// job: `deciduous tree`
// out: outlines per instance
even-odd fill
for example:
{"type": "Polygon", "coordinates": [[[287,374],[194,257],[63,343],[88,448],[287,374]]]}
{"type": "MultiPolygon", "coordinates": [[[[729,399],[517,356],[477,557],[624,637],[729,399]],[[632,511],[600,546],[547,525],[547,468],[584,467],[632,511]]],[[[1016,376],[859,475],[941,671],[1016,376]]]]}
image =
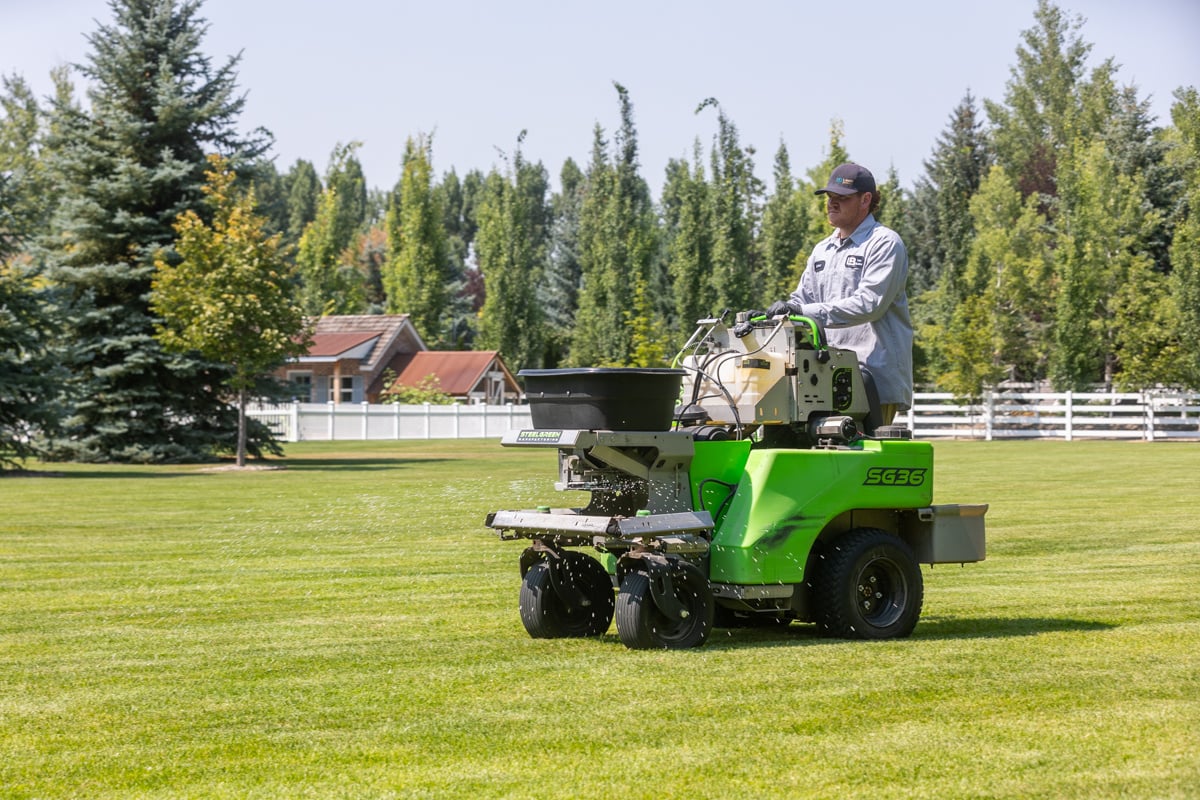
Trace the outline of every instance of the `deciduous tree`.
{"type": "Polygon", "coordinates": [[[306,226],[300,239],[295,262],[302,285],[301,302],[306,313],[311,315],[363,313],[367,305],[367,278],[357,269],[355,244],[364,226],[367,207],[367,193],[361,168],[355,155],[358,142],[347,145],[337,145],[331,155],[325,189],[320,196],[314,220],[306,226]]]}
{"type": "Polygon", "coordinates": [[[1186,176],[1182,194],[1183,198],[1169,251],[1172,270],[1168,282],[1169,292],[1178,315],[1171,326],[1177,331],[1176,355],[1178,363],[1178,382],[1193,389],[1200,389],[1200,95],[1195,87],[1178,88],[1171,111],[1174,127],[1171,135],[1174,140],[1169,158],[1182,175],[1186,176]]]}
{"type": "Polygon", "coordinates": [[[441,341],[446,327],[446,314],[449,298],[447,290],[450,261],[443,222],[444,212],[433,189],[432,144],[428,137],[407,140],[401,178],[387,214],[389,260],[384,276],[388,313],[408,314],[420,335],[429,345],[441,341]]]}
{"type": "Polygon", "coordinates": [[[1144,192],[1139,178],[1118,174],[1111,155],[1101,140],[1078,141],[1060,162],[1058,174],[1060,204],[1055,249],[1058,289],[1055,319],[1055,346],[1051,362],[1051,378],[1059,389],[1078,389],[1100,380],[1111,386],[1122,369],[1122,352],[1128,368],[1133,352],[1143,353],[1138,378],[1146,382],[1157,369],[1144,361],[1144,354],[1162,350],[1158,339],[1164,332],[1151,322],[1149,312],[1163,297],[1162,275],[1155,275],[1146,242],[1158,221],[1158,214],[1143,202],[1144,192]]]}
{"type": "Polygon", "coordinates": [[[331,187],[322,192],[316,218],[306,228],[300,239],[296,257],[297,272],[301,285],[300,302],[305,312],[311,316],[361,313],[366,308],[366,295],[365,282],[360,274],[352,265],[353,253],[347,251],[350,241],[344,241],[339,219],[339,203],[337,191],[331,187]]]}
{"type": "Polygon", "coordinates": [[[292,295],[291,277],[280,252],[281,234],[267,235],[264,218],[256,215],[253,191],[239,195],[233,187],[234,176],[226,160],[213,155],[204,189],[213,218],[208,224],[192,209],[183,213],[176,222],[177,239],[174,249],[177,259],[158,255],[150,308],[162,319],[157,328],[158,338],[169,351],[183,353],[194,351],[214,362],[227,365],[230,371],[226,384],[238,400],[237,466],[245,466],[247,450],[246,403],[257,380],[292,356],[302,355],[308,349],[302,311],[292,295]]]}
{"type": "Polygon", "coordinates": [[[1029,380],[1043,374],[1050,349],[1049,334],[1052,322],[1053,304],[1048,238],[1035,196],[1024,199],[1002,168],[993,167],[968,205],[975,233],[962,275],[952,280],[950,270],[943,273],[937,292],[953,293],[960,298],[951,308],[943,328],[928,322],[920,328],[933,364],[941,369],[935,376],[939,386],[964,397],[978,397],[983,388],[992,387],[1005,378],[1029,380]]]}

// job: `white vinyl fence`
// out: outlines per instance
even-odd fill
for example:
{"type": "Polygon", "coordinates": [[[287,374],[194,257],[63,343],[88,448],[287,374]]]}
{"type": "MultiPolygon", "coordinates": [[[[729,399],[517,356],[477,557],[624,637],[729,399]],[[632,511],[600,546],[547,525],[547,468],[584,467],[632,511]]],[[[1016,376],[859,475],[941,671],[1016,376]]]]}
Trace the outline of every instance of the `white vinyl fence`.
{"type": "MultiPolygon", "coordinates": [[[[1153,391],[1133,393],[1044,393],[1003,391],[987,393],[979,404],[963,404],[946,393],[916,393],[913,408],[895,421],[907,425],[918,439],[955,438],[968,439],[1034,438],[1073,439],[1200,440],[1200,393],[1153,391]]],[[[294,403],[250,406],[247,414],[264,422],[284,441],[437,439],[450,438],[499,438],[508,430],[532,427],[529,405],[395,405],[294,403]]]]}
{"type": "Polygon", "coordinates": [[[1004,438],[1103,439],[1130,439],[1150,441],[1172,439],[1200,440],[1200,393],[1149,391],[1131,393],[1079,392],[1056,393],[1005,391],[987,393],[979,404],[965,405],[948,393],[915,393],[913,408],[896,421],[907,423],[916,438],[962,438],[991,440],[1004,438]]]}
{"type": "Polygon", "coordinates": [[[248,407],[247,414],[269,425],[277,436],[286,441],[435,439],[478,438],[500,438],[507,430],[531,427],[530,407],[526,405],[434,405],[297,403],[275,405],[261,404],[248,407]]]}

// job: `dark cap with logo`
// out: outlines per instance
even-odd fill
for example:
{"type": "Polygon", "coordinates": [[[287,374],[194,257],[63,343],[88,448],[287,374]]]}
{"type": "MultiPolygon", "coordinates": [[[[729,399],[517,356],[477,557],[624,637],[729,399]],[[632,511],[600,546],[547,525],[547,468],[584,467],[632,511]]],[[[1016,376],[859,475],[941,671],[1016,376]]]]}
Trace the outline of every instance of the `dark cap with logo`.
{"type": "Polygon", "coordinates": [[[876,186],[874,178],[871,172],[862,166],[852,163],[844,163],[833,170],[826,187],[816,190],[815,194],[830,193],[844,196],[862,192],[876,193],[876,186]]]}

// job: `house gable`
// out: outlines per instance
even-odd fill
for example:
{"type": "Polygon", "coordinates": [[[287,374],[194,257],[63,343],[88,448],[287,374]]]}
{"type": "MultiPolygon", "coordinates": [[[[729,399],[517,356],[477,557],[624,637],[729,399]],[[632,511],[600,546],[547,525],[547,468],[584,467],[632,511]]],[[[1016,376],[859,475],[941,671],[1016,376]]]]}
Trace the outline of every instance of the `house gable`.
{"type": "Polygon", "coordinates": [[[480,402],[498,404],[519,400],[520,387],[497,351],[423,351],[399,355],[393,362],[392,367],[397,376],[396,384],[416,388],[427,376],[436,375],[441,391],[463,402],[480,402]]]}
{"type": "Polygon", "coordinates": [[[310,401],[320,402],[331,399],[335,402],[374,402],[383,383],[383,371],[397,355],[425,350],[424,343],[407,315],[341,315],[321,317],[312,321],[312,343],[307,353],[293,360],[276,372],[277,376],[304,386],[310,401]]]}
{"type": "Polygon", "coordinates": [[[368,332],[369,333],[314,333],[311,344],[308,353],[299,360],[309,362],[347,360],[361,361],[368,358],[378,342],[381,334],[368,332]]]}

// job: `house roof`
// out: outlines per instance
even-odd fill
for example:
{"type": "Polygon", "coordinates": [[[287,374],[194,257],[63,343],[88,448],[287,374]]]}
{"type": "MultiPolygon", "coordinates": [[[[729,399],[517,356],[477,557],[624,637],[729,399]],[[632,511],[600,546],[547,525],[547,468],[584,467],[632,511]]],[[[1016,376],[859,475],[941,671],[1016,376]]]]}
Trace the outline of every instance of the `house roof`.
{"type": "Polygon", "coordinates": [[[314,358],[363,358],[371,351],[366,345],[372,345],[380,336],[380,332],[367,332],[351,333],[315,333],[312,337],[312,343],[306,356],[314,358]]]}
{"type": "Polygon", "coordinates": [[[437,375],[442,393],[458,396],[465,395],[475,388],[487,371],[497,367],[505,373],[506,380],[515,390],[519,388],[514,378],[498,357],[498,351],[423,351],[404,355],[396,362],[397,382],[406,386],[416,386],[428,375],[437,375]]]}
{"type": "Polygon", "coordinates": [[[306,355],[299,358],[299,362],[335,360],[339,358],[359,359],[362,372],[377,373],[397,348],[403,351],[424,350],[425,346],[407,314],[399,315],[342,315],[321,317],[314,320],[312,339],[313,343],[306,355]]]}

